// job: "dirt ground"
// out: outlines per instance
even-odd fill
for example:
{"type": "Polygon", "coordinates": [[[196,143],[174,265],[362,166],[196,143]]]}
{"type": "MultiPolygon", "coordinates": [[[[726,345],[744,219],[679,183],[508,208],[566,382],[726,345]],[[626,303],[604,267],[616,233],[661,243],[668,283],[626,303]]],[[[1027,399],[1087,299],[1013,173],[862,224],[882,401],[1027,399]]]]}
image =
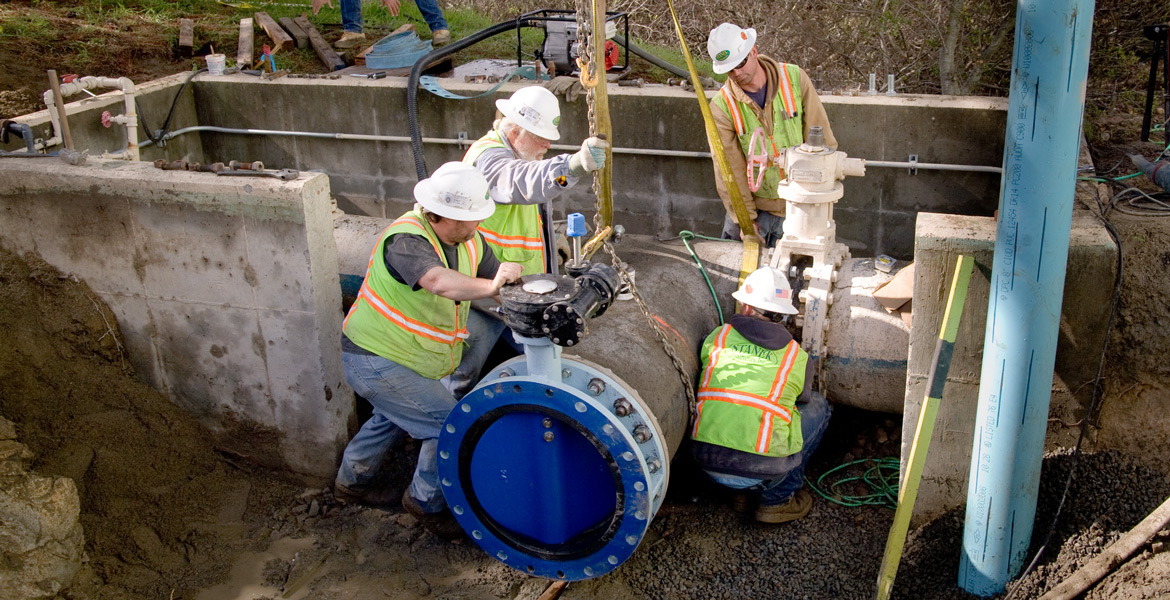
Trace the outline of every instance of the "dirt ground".
{"type": "MultiPolygon", "coordinates": [[[[431,535],[397,505],[384,510],[339,506],[330,493],[241,463],[212,446],[200,426],[161,395],[136,380],[123,353],[111,311],[84,284],[33,257],[0,253],[0,415],[16,422],[18,438],[36,453],[34,470],[73,478],[80,494],[88,561],[64,597],[73,600],[171,599],[384,598],[536,599],[549,582],[511,571],[466,540],[448,544],[431,535]]],[[[608,577],[569,585],[562,598],[637,598],[748,597],[869,598],[893,511],[876,506],[847,508],[819,500],[807,520],[781,528],[745,523],[709,487],[686,483],[687,465],[678,465],[668,498],[643,545],[629,562],[608,577]],[[796,560],[800,554],[821,567],[777,580],[778,565],[796,560]]],[[[1125,257],[1119,315],[1110,340],[1104,395],[1106,404],[1130,404],[1148,417],[1132,423],[1120,422],[1106,406],[1100,425],[1111,431],[1169,430],[1170,355],[1170,277],[1170,220],[1113,213],[1108,216],[1119,231],[1125,257]]],[[[1164,445],[1115,436],[1102,445],[1121,450],[1084,455],[1066,514],[1042,565],[1014,590],[1013,598],[1037,597],[1134,525],[1170,494],[1164,445]]],[[[948,514],[911,534],[895,594],[899,598],[967,598],[954,585],[962,514],[948,514]]],[[[901,425],[890,417],[841,409],[809,474],[812,478],[845,461],[898,455],[901,425]]],[[[0,48],[0,118],[38,110],[44,63],[70,72],[70,58],[60,42],[39,48],[0,48]]],[[[112,23],[111,71],[143,81],[189,67],[174,58],[162,35],[150,34],[150,23],[112,23]]],[[[1164,146],[1136,140],[1141,116],[1122,111],[1094,113],[1089,138],[1099,174],[1114,176],[1131,172],[1126,155],[1135,151],[1151,159],[1164,146]]],[[[1153,554],[1147,545],[1086,597],[1127,600],[1170,596],[1170,553],[1153,554]]],[[[1036,538],[1045,531],[1071,459],[1065,454],[1046,457],[1036,538]]],[[[405,459],[388,478],[394,485],[405,486],[412,466],[405,459]]]]}

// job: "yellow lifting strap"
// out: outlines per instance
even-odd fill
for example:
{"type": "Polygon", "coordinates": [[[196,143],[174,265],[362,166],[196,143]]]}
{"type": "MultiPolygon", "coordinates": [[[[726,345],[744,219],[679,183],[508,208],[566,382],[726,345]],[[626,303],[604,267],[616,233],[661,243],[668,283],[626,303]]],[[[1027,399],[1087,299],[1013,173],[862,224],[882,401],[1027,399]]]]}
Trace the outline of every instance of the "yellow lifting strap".
{"type": "Polygon", "coordinates": [[[748,274],[757,268],[760,251],[759,246],[749,235],[754,233],[754,228],[745,228],[744,224],[754,223],[741,196],[739,187],[733,176],[714,122],[709,104],[674,8],[672,0],[667,0],[682,52],[687,64],[691,82],[698,99],[710,147],[729,195],[731,206],[741,227],[743,242],[743,256],[741,264],[740,284],[748,274]]]}
{"type": "Polygon", "coordinates": [[[613,226],[612,167],[612,147],[614,142],[608,104],[604,57],[606,38],[605,34],[606,12],[606,0],[592,0],[591,31],[590,43],[593,47],[592,58],[593,78],[598,84],[592,90],[594,95],[593,118],[590,123],[591,134],[610,141],[610,147],[606,149],[606,160],[603,168],[596,173],[598,186],[599,208],[601,225],[598,230],[613,226]]]}

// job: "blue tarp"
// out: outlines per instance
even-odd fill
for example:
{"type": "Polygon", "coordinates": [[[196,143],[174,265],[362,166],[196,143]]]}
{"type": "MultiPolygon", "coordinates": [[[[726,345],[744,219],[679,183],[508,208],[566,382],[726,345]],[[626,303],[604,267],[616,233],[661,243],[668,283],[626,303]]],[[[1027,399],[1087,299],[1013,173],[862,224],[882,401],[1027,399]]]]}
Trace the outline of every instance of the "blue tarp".
{"type": "Polygon", "coordinates": [[[396,34],[390,35],[376,42],[365,56],[366,67],[372,69],[393,69],[411,67],[418,59],[432,51],[432,42],[421,40],[415,31],[406,31],[396,34]]]}

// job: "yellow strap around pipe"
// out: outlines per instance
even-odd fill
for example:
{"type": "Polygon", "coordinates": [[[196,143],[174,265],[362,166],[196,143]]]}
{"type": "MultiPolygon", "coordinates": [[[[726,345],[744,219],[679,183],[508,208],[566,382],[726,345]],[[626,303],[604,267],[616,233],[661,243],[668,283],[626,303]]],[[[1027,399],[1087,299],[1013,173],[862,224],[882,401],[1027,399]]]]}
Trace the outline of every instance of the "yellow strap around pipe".
{"type": "Polygon", "coordinates": [[[733,176],[714,122],[707,98],[681,28],[672,0],[667,0],[670,11],[680,44],[681,50],[688,67],[691,82],[698,99],[709,143],[729,195],[731,205],[741,229],[744,247],[741,265],[740,282],[749,274],[757,268],[760,250],[758,244],[749,236],[755,233],[754,227],[744,225],[754,223],[741,196],[739,187],[733,176]]]}

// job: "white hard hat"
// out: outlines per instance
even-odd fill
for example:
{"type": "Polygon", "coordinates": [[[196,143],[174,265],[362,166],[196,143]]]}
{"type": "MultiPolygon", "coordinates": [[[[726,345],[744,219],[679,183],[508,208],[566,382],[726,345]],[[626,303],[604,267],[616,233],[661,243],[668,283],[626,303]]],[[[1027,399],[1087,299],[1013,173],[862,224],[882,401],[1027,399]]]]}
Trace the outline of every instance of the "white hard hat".
{"type": "Polygon", "coordinates": [[[475,167],[459,162],[448,162],[439,167],[429,178],[419,181],[414,188],[414,196],[419,205],[437,215],[459,221],[481,221],[492,215],[495,209],[495,203],[488,197],[489,185],[482,173],[475,167]]]}
{"type": "Polygon", "coordinates": [[[516,91],[510,98],[496,100],[496,106],[503,115],[527,131],[547,140],[558,140],[560,136],[558,130],[560,119],[559,104],[555,95],[549,90],[541,86],[529,86],[516,91]]]}
{"type": "Polygon", "coordinates": [[[748,56],[756,41],[756,32],[753,28],[743,29],[731,23],[722,23],[710,32],[707,44],[708,52],[713,61],[713,70],[717,75],[729,72],[748,56]]]}
{"type": "Polygon", "coordinates": [[[732,295],[735,299],[742,303],[764,311],[786,314],[795,314],[799,312],[793,304],[791,287],[786,277],[780,271],[768,266],[760,268],[753,272],[744,280],[743,285],[732,295]]]}

